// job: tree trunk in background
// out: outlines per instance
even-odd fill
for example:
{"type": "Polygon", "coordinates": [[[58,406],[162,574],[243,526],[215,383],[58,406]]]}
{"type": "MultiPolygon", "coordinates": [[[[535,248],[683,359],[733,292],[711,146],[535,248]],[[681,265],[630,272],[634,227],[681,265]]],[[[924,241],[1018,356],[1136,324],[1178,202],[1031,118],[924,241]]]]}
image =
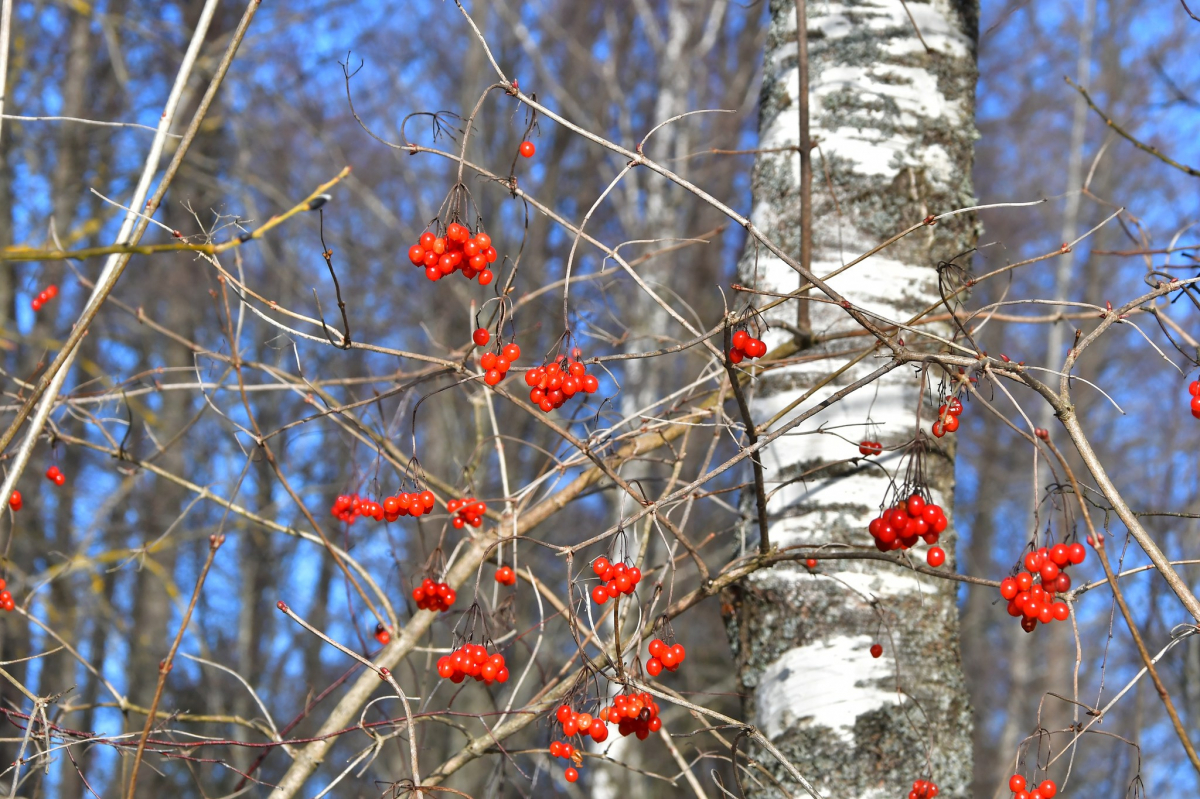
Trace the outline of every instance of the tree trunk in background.
{"type": "MultiPolygon", "coordinates": [[[[798,563],[759,573],[729,593],[728,628],[737,656],[747,714],[827,797],[904,795],[916,778],[932,778],[946,797],[967,797],[971,778],[971,716],[959,660],[955,583],[923,579],[878,561],[824,561],[814,576],[798,563]],[[867,651],[875,641],[884,644],[885,656],[874,660],[867,651]],[[878,598],[878,612],[863,597],[878,598]]],[[[906,3],[931,53],[924,49],[900,0],[807,4],[811,132],[821,149],[814,157],[813,272],[822,275],[928,215],[972,204],[971,174],[976,70],[977,3],[969,0],[906,3]],[[840,214],[822,176],[826,169],[831,178],[840,214]]],[[[772,546],[835,542],[863,547],[872,544],[866,529],[889,485],[879,469],[843,467],[779,489],[770,503],[772,546]]],[[[974,245],[975,221],[965,214],[920,231],[831,282],[853,302],[897,320],[925,307],[938,298],[936,266],[974,245]]],[[[890,449],[911,441],[920,385],[911,369],[899,369],[818,416],[806,428],[860,425],[838,431],[849,439],[878,438],[890,449]],[[879,428],[861,427],[870,418],[879,428]]],[[[796,12],[793,0],[772,0],[762,96],[760,148],[794,145],[798,142],[796,12]]],[[[799,157],[789,153],[760,155],[754,177],[754,221],[790,252],[799,254],[799,157]]],[[[832,434],[784,438],[762,456],[769,490],[821,463],[853,457],[857,448],[832,434]]],[[[848,357],[777,369],[758,381],[750,405],[759,424],[784,407],[848,357]]],[[[798,286],[795,271],[749,246],[742,262],[740,281],[770,291],[789,292],[798,286]]],[[[954,488],[952,435],[927,460],[926,476],[935,501],[948,508],[954,488]]],[[[840,308],[813,303],[812,326],[817,334],[855,328],[840,308]]],[[[870,357],[813,399],[817,400],[880,365],[870,357]]],[[[859,338],[823,346],[850,354],[868,344],[859,338]]],[[[955,568],[953,528],[939,542],[948,551],[947,569],[955,568]]],[[[879,458],[892,472],[903,465],[896,452],[879,458]]],[[[796,310],[788,304],[771,321],[792,322],[796,310]]],[[[766,338],[773,348],[789,335],[777,326],[766,338]]],[[[752,788],[759,795],[778,795],[773,788],[752,788]]]]}

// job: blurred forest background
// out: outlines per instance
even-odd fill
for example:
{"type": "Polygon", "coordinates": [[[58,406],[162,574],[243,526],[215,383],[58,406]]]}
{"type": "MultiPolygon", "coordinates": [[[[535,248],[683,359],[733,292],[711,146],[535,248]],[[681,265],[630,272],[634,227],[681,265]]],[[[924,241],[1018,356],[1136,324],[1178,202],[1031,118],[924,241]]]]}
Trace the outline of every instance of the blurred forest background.
{"type": "MultiPolygon", "coordinates": [[[[439,0],[403,3],[304,0],[262,5],[209,117],[157,218],[186,236],[227,236],[294,204],[349,163],[355,169],[325,209],[324,224],[356,339],[415,350],[461,347],[471,294],[461,281],[438,289],[452,313],[437,312],[404,254],[436,212],[452,177],[452,162],[400,153],[368,137],[347,108],[346,64],[356,112],[381,137],[399,142],[404,118],[413,111],[466,111],[491,80],[484,55],[454,7],[439,0]]],[[[101,672],[93,675],[66,653],[6,667],[38,693],[70,690],[49,712],[68,728],[109,732],[141,729],[144,718],[117,708],[104,680],[142,707],[216,528],[229,532],[182,650],[249,674],[281,727],[347,668],[346,660],[281,617],[273,606],[281,598],[334,637],[371,650],[374,622],[313,544],[265,531],[109,455],[61,444],[41,447],[20,486],[30,507],[16,518],[7,568],[19,602],[74,644],[101,672]],[[53,461],[69,478],[53,490],[40,474],[53,461]]],[[[980,203],[1052,198],[1041,207],[984,211],[976,271],[1053,250],[1124,205],[1140,225],[1107,225],[1068,257],[1012,273],[1016,286],[988,284],[973,302],[1011,295],[1115,300],[1138,293],[1148,264],[1200,268],[1199,184],[1114,136],[1062,78],[1077,80],[1124,128],[1188,164],[1200,163],[1200,27],[1175,0],[982,0],[975,184],[980,203]]],[[[490,0],[471,9],[500,62],[542,101],[584,126],[628,144],[665,118],[699,108],[734,112],[699,115],[654,135],[651,152],[679,173],[747,212],[752,153],[755,137],[765,3],[718,0],[490,0]]],[[[16,3],[0,161],[0,244],[77,247],[109,243],[121,212],[89,189],[123,202],[130,194],[152,132],[11,117],[64,116],[155,125],[201,3],[40,0],[16,3]]],[[[225,367],[197,350],[229,351],[213,271],[188,255],[135,259],[85,342],[68,385],[80,401],[53,417],[61,436],[99,441],[94,422],[132,422],[125,449],[237,501],[283,525],[303,522],[264,461],[246,464],[240,401],[226,389],[198,397],[196,381],[231,384],[225,367]],[[120,386],[125,399],[85,400],[120,386]]],[[[1034,729],[1044,692],[1068,693],[1076,655],[1069,624],[1026,635],[1007,618],[993,591],[962,591],[962,651],[976,716],[976,796],[997,796],[1019,741],[1034,729]]],[[[1143,507],[1199,512],[1195,453],[1179,373],[1113,334],[1093,380],[1110,391],[1125,416],[1093,392],[1085,411],[1103,457],[1143,507]]],[[[744,239],[711,209],[645,172],[634,172],[595,214],[588,230],[607,242],[699,236],[711,242],[658,255],[638,270],[663,290],[684,296],[708,325],[724,311],[720,293],[693,287],[730,284],[744,239]]],[[[969,414],[959,435],[957,518],[964,572],[998,579],[1031,530],[1031,456],[988,414],[969,414]]],[[[1122,796],[1139,768],[1149,796],[1192,796],[1197,785],[1146,681],[1102,725],[1142,747],[1093,736],[1075,756],[1073,796],[1122,796]]],[[[96,267],[62,263],[4,264],[0,276],[0,343],[6,410],[73,319],[96,267]],[[28,300],[51,281],[61,286],[60,298],[35,316],[28,300]]],[[[306,344],[247,317],[242,358],[307,376],[336,403],[367,398],[394,385],[404,367],[391,357],[306,344]]],[[[266,297],[314,315],[313,287],[328,319],[336,305],[314,214],[228,260],[266,297]]],[[[373,448],[349,422],[289,430],[275,444],[310,507],[323,511],[336,494],[369,486],[379,465],[373,448]]],[[[580,219],[621,163],[545,120],[533,136],[539,155],[518,173],[522,187],[570,219],[580,219]]],[[[470,188],[501,254],[520,255],[525,288],[559,279],[572,239],[493,184],[473,179],[470,188]]],[[[487,407],[449,392],[419,409],[418,450],[426,469],[471,483],[481,498],[504,494],[469,430],[487,407]]],[[[577,267],[597,277],[578,299],[585,354],[644,348],[662,335],[628,298],[630,281],[587,252],[577,267]]],[[[739,705],[718,609],[713,599],[685,619],[691,667],[676,685],[735,715],[739,705]]],[[[1121,685],[1141,666],[1106,598],[1083,604],[1081,687],[1090,702],[1104,685],[1121,685]]],[[[336,532],[402,604],[429,551],[433,534],[358,526],[336,532]]],[[[200,716],[255,717],[260,709],[232,675],[185,659],[177,662],[163,705],[200,716]]],[[[234,790],[239,774],[207,763],[176,761],[143,778],[145,795],[217,796],[234,790]]],[[[504,104],[489,104],[479,119],[468,157],[505,175],[527,121],[504,104]]],[[[1019,325],[991,321],[989,340],[1013,359],[1042,363],[1071,344],[1072,325],[1019,325]]],[[[1197,635],[1159,666],[1188,728],[1200,728],[1200,642],[1197,635]]],[[[628,413],[671,382],[656,369],[692,368],[681,360],[634,361],[601,382],[628,413]]],[[[306,390],[280,378],[251,392],[259,423],[268,430],[313,412],[306,390]]],[[[522,346],[541,353],[560,330],[561,298],[552,290],[523,302],[516,319],[522,346]]],[[[1155,651],[1178,619],[1158,612],[1162,582],[1148,579],[1127,587],[1139,626],[1155,651]]],[[[188,118],[243,8],[223,3],[182,109],[188,118]]],[[[11,661],[58,645],[23,616],[0,619],[0,659],[11,661]]],[[[88,796],[70,757],[29,775],[21,796],[88,796]]],[[[95,790],[121,782],[124,760],[107,746],[75,747],[73,756],[95,790]]],[[[415,396],[358,408],[370,424],[407,443],[415,396]]],[[[575,506],[575,529],[547,529],[542,537],[563,542],[609,522],[614,510],[598,497],[575,506]]],[[[1196,549],[1196,520],[1149,518],[1146,522],[1173,555],[1196,549]]],[[[504,763],[474,763],[458,787],[477,796],[500,791],[504,763]]],[[[500,408],[505,433],[553,449],[558,445],[525,417],[500,408]]],[[[384,784],[403,769],[394,746],[368,772],[384,784]]],[[[262,752],[233,747],[228,765],[246,772],[262,752]]],[[[281,774],[287,758],[274,751],[258,767],[266,781],[281,774]]],[[[589,789],[614,792],[638,777],[615,772],[589,789]]],[[[214,721],[203,728],[212,735],[247,738],[246,728],[214,721]]],[[[418,116],[406,128],[410,141],[429,142],[431,123],[418,116]]],[[[7,726],[0,761],[15,759],[21,730],[7,726]]],[[[7,708],[27,709],[25,698],[5,682],[0,693],[7,708]]],[[[461,739],[447,732],[428,744],[451,752],[461,739]]],[[[1069,714],[1055,702],[1042,724],[1062,724],[1069,714]]],[[[719,563],[729,556],[728,537],[705,553],[719,563]]],[[[537,621],[532,608],[517,607],[517,629],[537,621]]],[[[730,507],[713,529],[733,527],[730,507]]],[[[1196,586],[1200,568],[1181,570],[1196,586]]]]}

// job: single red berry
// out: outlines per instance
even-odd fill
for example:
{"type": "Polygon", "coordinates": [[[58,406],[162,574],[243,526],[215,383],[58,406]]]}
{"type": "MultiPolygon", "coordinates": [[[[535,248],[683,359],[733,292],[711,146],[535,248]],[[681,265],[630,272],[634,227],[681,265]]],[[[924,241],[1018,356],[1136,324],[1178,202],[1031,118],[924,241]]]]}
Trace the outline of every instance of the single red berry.
{"type": "Polygon", "coordinates": [[[1020,775],[1013,775],[1009,781],[1009,789],[1013,792],[1023,791],[1026,786],[1026,781],[1024,777],[1020,775]]]}
{"type": "Polygon", "coordinates": [[[1077,565],[1083,562],[1086,557],[1086,549],[1082,544],[1075,542],[1068,546],[1068,556],[1071,564],[1077,565]]]}
{"type": "Polygon", "coordinates": [[[927,553],[927,563],[932,567],[936,568],[941,566],[945,561],[946,555],[943,549],[935,546],[929,549],[927,553]]]}
{"type": "Polygon", "coordinates": [[[494,276],[492,271],[489,269],[483,269],[478,276],[478,280],[481,285],[489,285],[492,281],[494,276]]]}
{"type": "Polygon", "coordinates": [[[523,141],[520,146],[519,150],[522,157],[529,158],[535,154],[535,147],[533,143],[529,141],[523,141]]]}
{"type": "Polygon", "coordinates": [[[647,661],[646,668],[646,672],[652,677],[657,677],[663,671],[663,663],[656,657],[652,657],[647,661]]]}
{"type": "Polygon", "coordinates": [[[1057,787],[1054,781],[1050,780],[1044,780],[1037,789],[1045,799],[1053,799],[1057,793],[1057,787]]]}
{"type": "Polygon", "coordinates": [[[10,508],[14,511],[20,511],[23,505],[23,500],[19,491],[14,490],[10,496],[9,501],[10,508]]]}
{"type": "Polygon", "coordinates": [[[806,567],[810,569],[816,568],[818,564],[817,560],[813,558],[808,558],[805,562],[806,567]]]}
{"type": "Polygon", "coordinates": [[[490,340],[490,334],[488,330],[484,328],[479,328],[474,331],[472,338],[473,342],[478,346],[485,346],[490,340]]]}
{"type": "Polygon", "coordinates": [[[514,362],[519,359],[521,352],[520,347],[515,343],[511,343],[504,346],[502,350],[502,355],[510,363],[514,362]]]}
{"type": "MultiPolygon", "coordinates": [[[[564,771],[564,776],[567,782],[573,783],[577,781],[579,777],[578,771],[573,767],[569,767],[564,771]]],[[[531,149],[532,145],[530,145],[531,149]]]]}
{"type": "Polygon", "coordinates": [[[878,658],[882,656],[883,652],[883,648],[881,644],[877,643],[870,646],[870,653],[873,658],[878,658]]]}

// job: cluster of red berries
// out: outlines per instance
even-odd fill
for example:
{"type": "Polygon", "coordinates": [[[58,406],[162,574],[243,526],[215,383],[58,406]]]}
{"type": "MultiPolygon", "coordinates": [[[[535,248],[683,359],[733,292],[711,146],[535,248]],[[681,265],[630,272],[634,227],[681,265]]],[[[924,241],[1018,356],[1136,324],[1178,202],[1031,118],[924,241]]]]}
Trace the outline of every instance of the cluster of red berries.
{"type": "Polygon", "coordinates": [[[753,359],[759,358],[766,353],[767,347],[763,341],[753,337],[743,330],[739,330],[733,333],[731,340],[731,348],[728,354],[730,362],[734,364],[741,362],[744,358],[753,359]]]}
{"type": "Polygon", "coordinates": [[[525,382],[531,387],[530,401],[546,413],[562,406],[565,401],[578,393],[593,394],[599,389],[599,383],[596,377],[587,373],[586,367],[578,358],[578,349],[574,358],[565,358],[565,369],[563,359],[529,370],[525,376],[525,382]]]}
{"type": "Polygon", "coordinates": [[[651,656],[646,665],[646,671],[651,677],[656,677],[665,669],[673,673],[686,658],[686,651],[682,645],[677,643],[670,647],[660,639],[656,638],[650,642],[648,649],[651,656]]]}
{"type": "Polygon", "coordinates": [[[628,566],[624,563],[612,564],[608,558],[601,556],[594,561],[592,565],[593,572],[600,578],[603,584],[594,587],[591,594],[594,601],[598,604],[604,604],[609,598],[616,599],[620,594],[631,595],[642,576],[640,569],[635,566],[628,566]]]}
{"type": "Polygon", "coordinates": [[[1067,566],[1081,564],[1086,559],[1086,548],[1077,542],[1069,545],[1059,543],[1049,548],[1043,547],[1036,551],[1027,553],[1024,559],[1025,571],[1001,581],[1000,590],[1002,597],[1008,601],[1008,613],[1014,617],[1022,617],[1021,626],[1027,632],[1033,632],[1039,621],[1045,625],[1055,620],[1063,621],[1069,618],[1070,610],[1065,602],[1053,600],[1054,594],[1067,592],[1071,586],[1071,581],[1065,570],[1067,566]],[[1040,583],[1034,583],[1035,579],[1040,579],[1040,583]]]}
{"type": "Polygon", "coordinates": [[[339,495],[331,508],[331,515],[347,524],[353,524],[359,514],[372,515],[366,512],[371,509],[366,506],[363,500],[356,494],[349,495],[339,495]]]}
{"type": "Polygon", "coordinates": [[[480,356],[479,365],[485,371],[484,382],[490,386],[495,386],[503,380],[512,364],[520,357],[521,351],[519,346],[515,342],[505,345],[498,354],[494,352],[485,352],[480,356]]]}
{"type": "Polygon", "coordinates": [[[450,513],[455,514],[452,519],[452,524],[455,529],[461,529],[467,525],[477,528],[481,526],[483,516],[487,508],[486,503],[473,498],[449,500],[447,508],[450,513]]]}
{"type": "Polygon", "coordinates": [[[391,632],[389,628],[382,623],[378,623],[375,629],[374,636],[379,643],[386,646],[391,641],[391,632]]]}
{"type": "Polygon", "coordinates": [[[456,597],[456,591],[444,582],[438,582],[426,577],[419,586],[413,589],[411,598],[417,603],[419,610],[431,610],[435,612],[446,611],[454,604],[456,597]]]}
{"type": "Polygon", "coordinates": [[[50,283],[47,288],[39,293],[31,302],[32,311],[38,312],[47,303],[57,295],[58,289],[56,285],[50,283]]]}
{"type": "Polygon", "coordinates": [[[556,712],[556,718],[561,726],[563,736],[569,738],[578,735],[589,735],[595,743],[600,743],[607,739],[608,733],[604,709],[599,716],[594,717],[590,714],[585,712],[576,712],[569,705],[565,704],[560,706],[556,712]]]}
{"type": "Polygon", "coordinates": [[[533,143],[529,141],[523,141],[519,148],[520,155],[526,158],[532,157],[535,153],[535,147],[533,143]]]}
{"type": "MultiPolygon", "coordinates": [[[[941,507],[934,503],[928,502],[918,493],[913,493],[906,501],[900,502],[894,507],[883,511],[879,517],[871,521],[868,528],[875,541],[876,548],[883,552],[910,548],[916,544],[919,538],[923,538],[927,544],[936,544],[940,534],[948,525],[948,521],[941,507]]],[[[932,566],[939,566],[944,560],[944,552],[935,546],[927,556],[932,566]],[[941,553],[941,560],[935,564],[936,557],[931,557],[935,549],[941,553]]]]}
{"type": "Polygon", "coordinates": [[[515,570],[509,566],[505,565],[498,568],[495,573],[495,578],[496,582],[502,585],[511,586],[516,583],[517,577],[515,570]]]}
{"type": "Polygon", "coordinates": [[[402,516],[418,517],[432,511],[436,502],[436,497],[430,490],[419,492],[403,493],[385,498],[382,503],[359,497],[357,494],[339,495],[331,509],[331,515],[348,524],[353,524],[358,516],[370,517],[378,521],[396,522],[402,516]]]}
{"type": "Polygon", "coordinates": [[[494,683],[505,683],[509,678],[509,671],[506,666],[504,655],[498,652],[489,656],[485,646],[467,643],[456,650],[450,655],[439,658],[437,665],[437,671],[442,678],[446,678],[457,684],[469,676],[490,686],[494,683]]]}
{"type": "MultiPolygon", "coordinates": [[[[574,746],[567,742],[552,741],[549,746],[550,754],[554,757],[560,757],[571,761],[577,765],[581,764],[582,760],[582,756],[578,753],[574,746]]],[[[579,777],[579,773],[575,766],[569,766],[564,772],[564,777],[567,782],[575,783],[579,777]]],[[[605,729],[605,737],[608,733],[605,729]]]]}
{"type": "Polygon", "coordinates": [[[1027,784],[1025,778],[1020,775],[1013,775],[1009,781],[1009,789],[1015,794],[1014,799],[1052,799],[1057,795],[1058,787],[1054,781],[1047,779],[1030,791],[1026,791],[1027,784]]]}
{"type": "Polygon", "coordinates": [[[908,799],[932,799],[938,795],[939,791],[938,786],[930,780],[919,780],[914,781],[911,792],[908,795],[908,799]]]}
{"type": "Polygon", "coordinates": [[[1191,414],[1196,418],[1200,418],[1200,381],[1192,381],[1188,387],[1189,392],[1192,397],[1191,404],[1191,414]]]}
{"type": "Polygon", "coordinates": [[[15,605],[13,598],[10,592],[6,587],[6,581],[0,577],[0,610],[10,612],[14,609],[15,605]]]}
{"type": "Polygon", "coordinates": [[[940,438],[947,433],[953,433],[959,428],[959,417],[964,409],[958,397],[951,397],[948,402],[939,407],[938,419],[932,426],[931,430],[934,436],[940,438]]]}
{"type": "Polygon", "coordinates": [[[860,454],[866,456],[882,454],[883,448],[881,442],[875,441],[863,440],[859,445],[859,450],[860,454]]]}
{"type": "Polygon", "coordinates": [[[452,221],[447,227],[444,236],[438,236],[430,231],[423,232],[418,243],[409,248],[408,257],[415,266],[424,266],[427,279],[436,281],[460,269],[469,280],[478,277],[480,285],[488,285],[493,279],[493,272],[487,267],[499,258],[488,233],[480,231],[473,237],[468,227],[452,221]]]}
{"type": "Polygon", "coordinates": [[[23,500],[19,491],[14,490],[10,496],[9,501],[9,506],[14,512],[22,510],[23,504],[23,500]]]}
{"type": "Polygon", "coordinates": [[[46,478],[58,486],[65,484],[65,476],[61,471],[57,465],[52,465],[45,473],[46,478]]]}
{"type": "Polygon", "coordinates": [[[599,720],[618,724],[618,730],[622,736],[636,735],[639,740],[643,740],[652,732],[657,732],[663,725],[659,714],[659,707],[650,694],[645,692],[615,696],[611,707],[602,708],[599,713],[599,720]]]}

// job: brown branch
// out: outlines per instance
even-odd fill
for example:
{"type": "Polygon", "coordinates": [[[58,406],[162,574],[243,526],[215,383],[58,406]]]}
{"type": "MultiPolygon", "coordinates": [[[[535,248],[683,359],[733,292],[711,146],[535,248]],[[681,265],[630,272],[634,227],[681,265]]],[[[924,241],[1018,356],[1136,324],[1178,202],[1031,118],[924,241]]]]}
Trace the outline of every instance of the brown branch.
{"type": "Polygon", "coordinates": [[[1094,549],[1100,560],[1112,592],[1133,639],[1140,656],[1152,680],[1184,749],[1194,768],[1200,774],[1200,758],[1191,742],[1175,708],[1174,704],[1154,665],[1154,661],[1143,641],[1108,560],[1103,536],[1097,531],[1090,517],[1090,513],[1078,483],[1068,463],[1053,442],[1047,439],[1045,443],[1056,456],[1070,483],[1077,500],[1094,549]]]}
{"type": "Polygon", "coordinates": [[[1080,93],[1090,108],[1098,114],[1112,130],[1141,150],[1157,158],[1167,164],[1193,177],[1200,177],[1200,171],[1176,161],[1152,146],[1144,143],[1119,126],[1101,109],[1094,102],[1086,90],[1075,83],[1069,77],[1063,76],[1066,82],[1080,93]]]}
{"type": "Polygon", "coordinates": [[[167,657],[160,662],[155,692],[147,713],[147,718],[137,748],[132,766],[126,795],[127,799],[134,799],[140,764],[144,756],[145,748],[157,715],[157,709],[161,699],[167,677],[173,666],[173,660],[188,626],[191,616],[198,601],[200,593],[217,551],[224,542],[225,538],[223,534],[216,534],[209,537],[209,551],[198,578],[190,601],[167,657]]]}
{"type": "MultiPolygon", "coordinates": [[[[738,375],[729,357],[732,345],[731,340],[731,328],[727,326],[725,332],[725,356],[722,361],[741,415],[746,436],[751,448],[758,448],[758,433],[738,375]]],[[[764,472],[759,453],[755,452],[750,459],[752,465],[759,536],[759,551],[764,554],[770,551],[769,525],[764,472]]]]}

